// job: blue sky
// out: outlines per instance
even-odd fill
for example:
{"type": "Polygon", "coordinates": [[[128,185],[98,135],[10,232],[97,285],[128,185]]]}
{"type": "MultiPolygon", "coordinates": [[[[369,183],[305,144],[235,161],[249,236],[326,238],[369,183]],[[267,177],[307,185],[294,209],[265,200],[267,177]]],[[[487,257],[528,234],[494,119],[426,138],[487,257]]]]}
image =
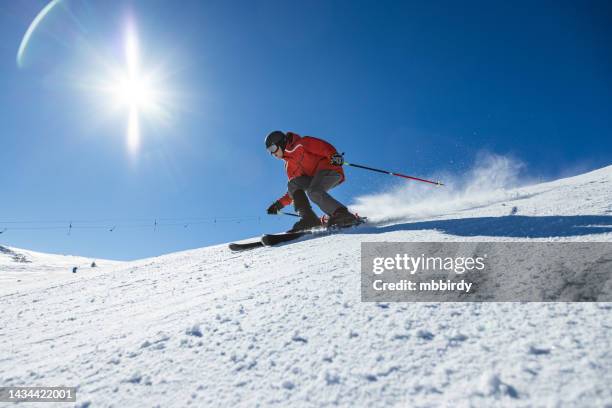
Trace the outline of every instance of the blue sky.
{"type": "MultiPolygon", "coordinates": [[[[609,165],[612,161],[612,6],[606,1],[503,2],[355,1],[122,1],[64,0],[43,20],[30,39],[22,67],[16,66],[16,52],[30,23],[47,1],[0,2],[0,108],[3,116],[0,137],[0,231],[2,244],[42,251],[119,259],[133,259],[234,240],[288,227],[293,219],[265,215],[266,206],[284,193],[286,181],[282,164],[263,150],[263,138],[270,130],[281,129],[325,138],[346,153],[347,160],[424,177],[441,172],[460,174],[469,168],[480,150],[516,157],[525,163],[528,175],[550,179],[609,165]],[[109,81],[107,66],[123,66],[126,21],[133,22],[140,49],[141,71],[160,73],[165,115],[140,116],[141,145],[135,152],[126,147],[127,112],[89,86],[94,81],[109,81]],[[74,226],[96,228],[67,230],[71,219],[74,226]],[[240,217],[240,222],[228,221],[224,217],[240,217]]],[[[339,198],[350,203],[353,197],[383,189],[399,181],[347,168],[348,181],[336,191],[339,198]]]]}

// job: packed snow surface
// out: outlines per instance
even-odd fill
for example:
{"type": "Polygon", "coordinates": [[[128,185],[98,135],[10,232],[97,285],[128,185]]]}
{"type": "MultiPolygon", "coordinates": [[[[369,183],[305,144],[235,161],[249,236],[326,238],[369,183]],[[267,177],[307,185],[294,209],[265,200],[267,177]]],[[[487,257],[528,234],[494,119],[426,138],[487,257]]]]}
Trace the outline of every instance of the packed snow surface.
{"type": "MultiPolygon", "coordinates": [[[[375,224],[347,233],[307,240],[276,248],[267,248],[232,254],[226,244],[125,263],[99,261],[101,266],[70,273],[75,260],[8,248],[0,254],[0,386],[78,386],[76,406],[329,406],[605,406],[612,403],[612,303],[364,303],[360,301],[360,243],[370,241],[612,241],[612,166],[589,173],[557,181],[475,196],[452,196],[456,201],[435,207],[432,197],[424,217],[404,206],[401,220],[386,216],[373,220],[375,224]],[[16,254],[21,254],[32,262],[20,262],[16,254]]],[[[387,204],[391,196],[365,198],[359,205],[366,207],[376,200],[387,204]]]]}

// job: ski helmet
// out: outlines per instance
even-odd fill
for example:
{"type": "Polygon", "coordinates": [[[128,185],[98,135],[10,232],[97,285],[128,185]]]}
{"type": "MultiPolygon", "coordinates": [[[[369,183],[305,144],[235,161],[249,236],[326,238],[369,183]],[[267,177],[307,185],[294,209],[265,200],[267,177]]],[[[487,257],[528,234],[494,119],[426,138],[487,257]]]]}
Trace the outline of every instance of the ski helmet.
{"type": "Polygon", "coordinates": [[[287,136],[284,132],[280,131],[274,131],[269,134],[268,135],[265,140],[266,149],[270,150],[271,146],[275,145],[284,150],[286,145],[287,137],[287,136]]]}

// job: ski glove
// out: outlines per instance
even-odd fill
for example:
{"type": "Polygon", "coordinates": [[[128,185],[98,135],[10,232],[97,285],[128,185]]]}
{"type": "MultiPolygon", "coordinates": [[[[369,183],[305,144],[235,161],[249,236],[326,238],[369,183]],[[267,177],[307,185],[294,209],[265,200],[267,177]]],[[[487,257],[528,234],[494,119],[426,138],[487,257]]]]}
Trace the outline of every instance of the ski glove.
{"type": "Polygon", "coordinates": [[[267,213],[273,215],[277,214],[284,206],[279,201],[275,201],[267,210],[267,213]]]}
{"type": "Polygon", "coordinates": [[[338,166],[342,166],[344,163],[344,161],[343,154],[336,153],[331,156],[330,163],[332,165],[338,166]]]}

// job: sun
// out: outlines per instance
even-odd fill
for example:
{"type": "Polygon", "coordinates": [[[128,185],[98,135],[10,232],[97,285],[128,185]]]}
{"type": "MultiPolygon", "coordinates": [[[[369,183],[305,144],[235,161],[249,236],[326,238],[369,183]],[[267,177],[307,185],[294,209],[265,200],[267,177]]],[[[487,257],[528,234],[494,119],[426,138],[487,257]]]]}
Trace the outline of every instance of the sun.
{"type": "Polygon", "coordinates": [[[128,149],[133,152],[139,149],[141,137],[140,132],[140,116],[150,116],[159,102],[154,85],[148,81],[146,77],[141,77],[137,75],[131,75],[116,79],[116,83],[113,87],[112,92],[115,105],[127,110],[127,131],[126,136],[128,149]]]}
{"type": "Polygon", "coordinates": [[[139,109],[143,109],[147,106],[153,105],[156,103],[155,96],[155,89],[145,78],[131,77],[127,77],[119,80],[115,90],[115,97],[118,103],[131,108],[139,109]]]}
{"type": "Polygon", "coordinates": [[[102,88],[109,98],[113,110],[123,111],[127,119],[126,134],[127,148],[133,153],[139,150],[141,136],[140,121],[147,119],[159,119],[165,116],[165,110],[163,86],[153,70],[143,70],[137,34],[132,23],[126,29],[124,41],[124,64],[112,67],[111,74],[107,76],[102,88]]]}
{"type": "Polygon", "coordinates": [[[76,82],[79,87],[89,92],[95,98],[94,102],[96,110],[104,121],[120,118],[125,121],[125,138],[127,150],[135,158],[140,150],[143,133],[148,132],[159,135],[162,127],[167,128],[173,124],[173,114],[177,111],[178,94],[172,90],[169,82],[175,71],[170,70],[166,61],[151,61],[150,56],[155,54],[142,53],[134,19],[130,16],[126,20],[120,39],[119,53],[110,55],[105,53],[99,53],[92,47],[90,63],[83,71],[89,72],[76,82]]]}
{"type": "Polygon", "coordinates": [[[140,64],[140,56],[137,37],[134,28],[129,28],[126,34],[125,43],[125,59],[126,63],[122,73],[115,81],[113,92],[117,102],[128,107],[142,111],[152,107],[158,104],[157,96],[155,85],[150,77],[143,73],[140,64]]]}

